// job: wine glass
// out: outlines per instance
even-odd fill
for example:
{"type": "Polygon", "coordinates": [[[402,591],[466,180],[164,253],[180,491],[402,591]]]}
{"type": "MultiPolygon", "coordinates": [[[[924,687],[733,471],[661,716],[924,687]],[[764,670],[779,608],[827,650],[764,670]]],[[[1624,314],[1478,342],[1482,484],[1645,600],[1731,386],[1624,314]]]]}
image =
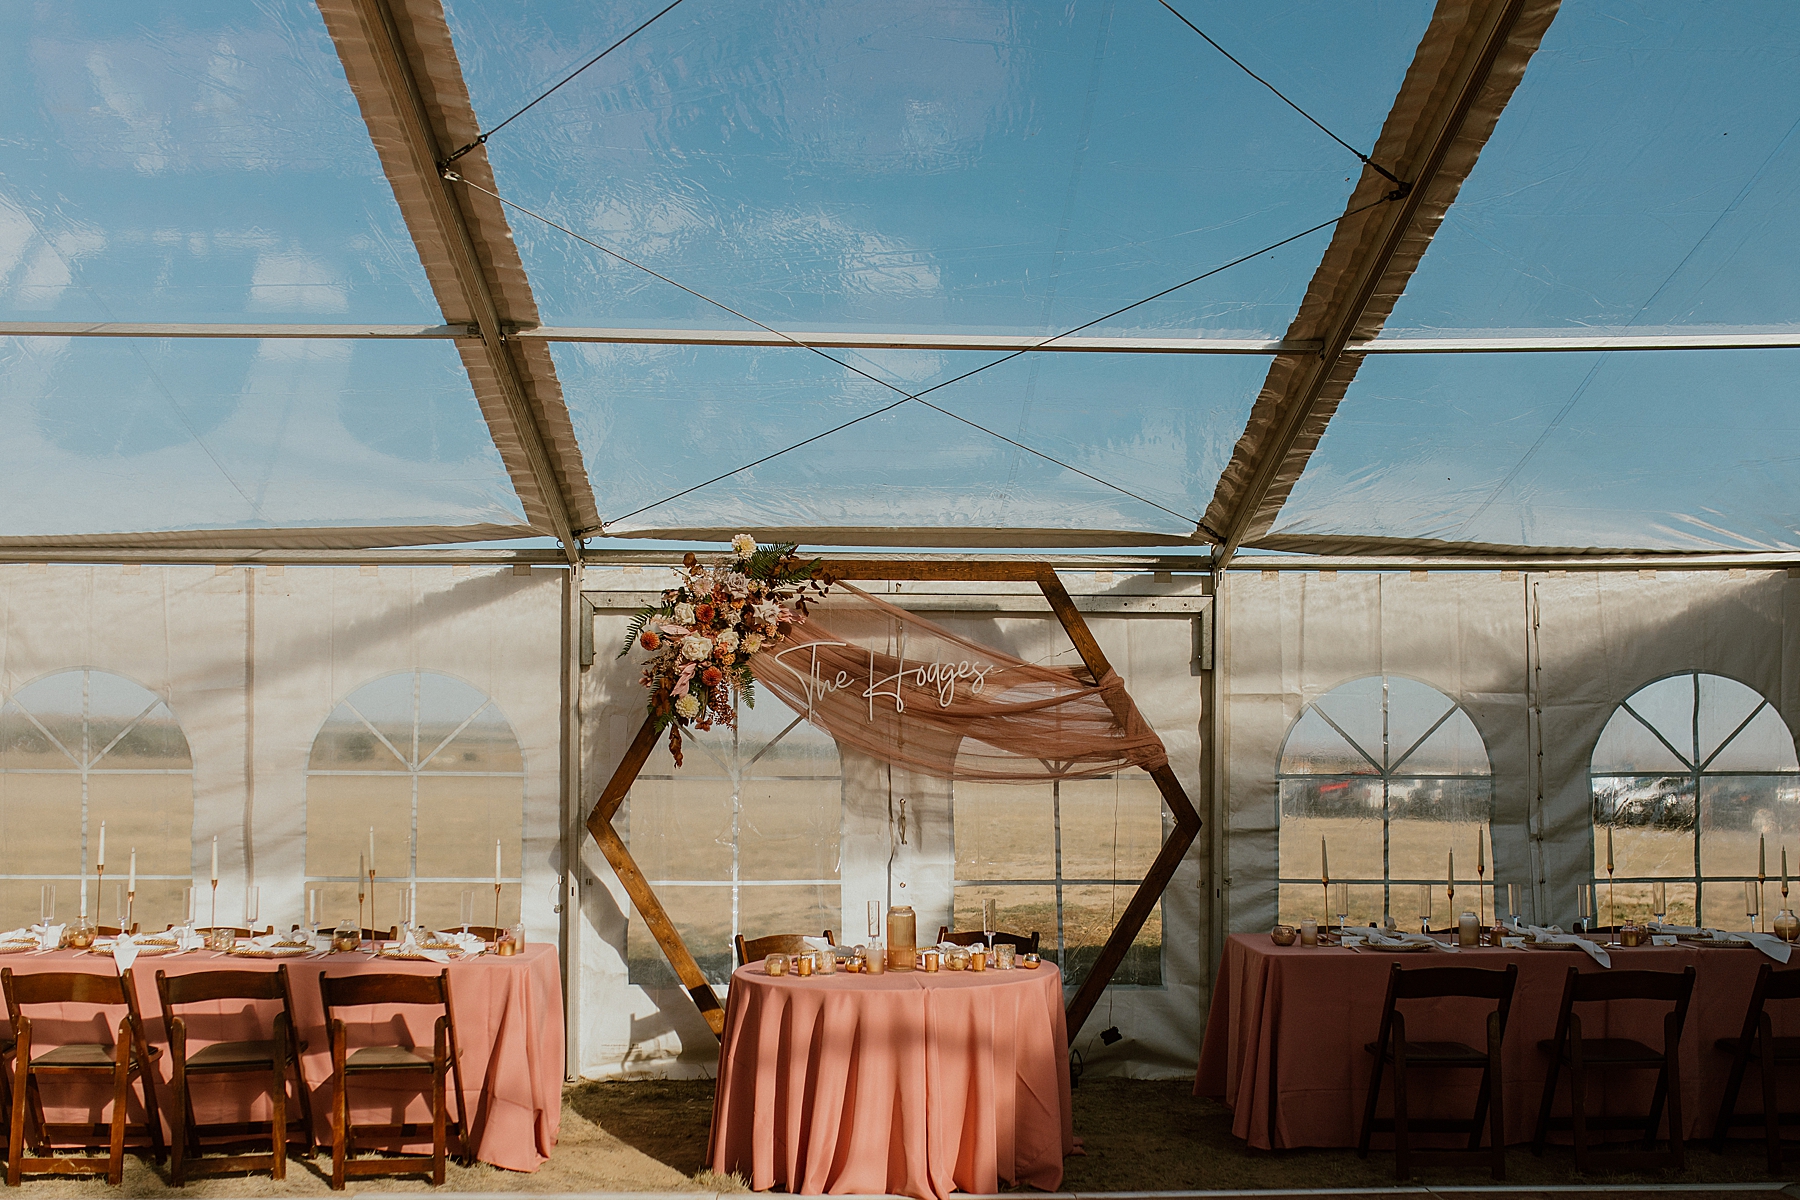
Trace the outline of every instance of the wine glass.
{"type": "Polygon", "coordinates": [[[1748,880],[1744,882],[1745,905],[1749,929],[1754,930],[1760,906],[1758,893],[1760,889],[1757,882],[1748,880]]]}
{"type": "Polygon", "coordinates": [[[1346,927],[1349,913],[1349,884],[1342,882],[1333,884],[1336,916],[1340,932],[1346,927]]]}
{"type": "Polygon", "coordinates": [[[1668,910],[1666,882],[1653,882],[1652,887],[1652,907],[1653,915],[1658,925],[1666,924],[1666,919],[1668,910]]]}
{"type": "Polygon", "coordinates": [[[1429,934],[1433,905],[1433,887],[1429,884],[1420,884],[1419,889],[1419,916],[1422,933],[1429,934]]]}

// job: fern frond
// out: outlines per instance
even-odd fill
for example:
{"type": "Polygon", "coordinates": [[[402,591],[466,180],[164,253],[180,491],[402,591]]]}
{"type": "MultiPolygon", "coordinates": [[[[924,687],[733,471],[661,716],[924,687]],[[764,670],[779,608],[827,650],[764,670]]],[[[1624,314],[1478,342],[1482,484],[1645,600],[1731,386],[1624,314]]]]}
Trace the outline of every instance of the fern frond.
{"type": "Polygon", "coordinates": [[[628,625],[628,629],[623,646],[617,657],[622,658],[629,654],[636,644],[649,620],[656,615],[659,610],[656,606],[647,606],[632,617],[628,625]]]}

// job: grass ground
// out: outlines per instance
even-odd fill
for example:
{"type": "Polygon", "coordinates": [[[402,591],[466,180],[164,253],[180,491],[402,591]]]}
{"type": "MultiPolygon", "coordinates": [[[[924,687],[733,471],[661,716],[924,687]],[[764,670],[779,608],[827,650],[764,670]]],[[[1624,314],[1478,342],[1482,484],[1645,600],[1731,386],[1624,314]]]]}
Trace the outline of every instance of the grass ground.
{"type": "MultiPolygon", "coordinates": [[[[1067,1159],[1064,1191],[1154,1191],[1220,1189],[1378,1188],[1394,1184],[1392,1156],[1378,1152],[1363,1161],[1347,1150],[1251,1151],[1230,1136],[1230,1111],[1214,1101],[1193,1097],[1190,1082],[1087,1079],[1074,1093],[1075,1129],[1085,1152],[1067,1159]]],[[[445,1190],[460,1192],[567,1193],[605,1191],[716,1191],[740,1189],[742,1183],[703,1172],[713,1092],[710,1080],[574,1084],[565,1095],[563,1134],[555,1155],[535,1174],[518,1174],[487,1167],[451,1168],[445,1190]]],[[[1521,1148],[1508,1154],[1509,1182],[1526,1194],[1544,1186],[1751,1183],[1767,1181],[1760,1146],[1746,1142],[1717,1157],[1701,1143],[1689,1147],[1687,1170],[1579,1175],[1567,1148],[1553,1148],[1540,1160],[1521,1148]]],[[[310,1164],[291,1162],[286,1183],[276,1186],[265,1176],[232,1176],[195,1181],[180,1193],[144,1162],[129,1159],[123,1195],[218,1197],[325,1195],[329,1158],[310,1164]]],[[[1489,1184],[1485,1162],[1427,1161],[1415,1165],[1415,1182],[1439,1187],[1489,1184]]],[[[121,1195],[98,1181],[56,1179],[26,1182],[25,1195],[77,1197],[121,1195]]],[[[367,1192],[428,1191],[424,1180],[372,1179],[352,1182],[352,1190],[367,1192]]]]}

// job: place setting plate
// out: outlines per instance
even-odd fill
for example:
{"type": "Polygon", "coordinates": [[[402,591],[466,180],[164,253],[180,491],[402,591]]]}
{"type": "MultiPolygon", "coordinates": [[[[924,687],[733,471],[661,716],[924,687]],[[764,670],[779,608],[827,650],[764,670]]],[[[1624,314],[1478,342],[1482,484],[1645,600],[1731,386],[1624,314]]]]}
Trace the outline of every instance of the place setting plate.
{"type": "Polygon", "coordinates": [[[265,959],[278,959],[302,957],[314,952],[314,948],[306,945],[277,945],[268,947],[257,947],[251,946],[235,947],[227,953],[233,957],[265,959]]]}

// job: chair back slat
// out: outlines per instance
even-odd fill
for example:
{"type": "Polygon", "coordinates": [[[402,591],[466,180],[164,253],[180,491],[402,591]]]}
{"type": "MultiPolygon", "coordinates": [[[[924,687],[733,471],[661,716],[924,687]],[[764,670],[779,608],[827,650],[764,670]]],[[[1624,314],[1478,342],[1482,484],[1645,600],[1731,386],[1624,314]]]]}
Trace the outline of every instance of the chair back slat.
{"type": "MultiPolygon", "coordinates": [[[[795,934],[773,934],[748,940],[738,934],[736,941],[740,966],[773,954],[798,954],[808,950],[804,940],[809,935],[795,934]]],[[[827,929],[823,931],[823,938],[830,944],[836,944],[831,930],[827,929]]]]}
{"type": "Polygon", "coordinates": [[[4,987],[9,1007],[62,1003],[84,1003],[107,1006],[128,1004],[124,980],[121,975],[75,972],[51,972],[16,974],[8,967],[0,970],[0,982],[4,987]]]}
{"type": "Polygon", "coordinates": [[[1499,1000],[1503,998],[1510,999],[1516,985],[1517,971],[1516,963],[1503,970],[1461,967],[1401,969],[1396,962],[1394,966],[1395,979],[1394,999],[1411,999],[1459,997],[1499,1000]]]}
{"type": "Polygon", "coordinates": [[[323,1005],[328,1015],[333,1008],[389,1004],[432,1005],[440,1006],[448,1003],[448,969],[434,975],[392,972],[337,976],[320,972],[319,981],[323,1005]]]}
{"type": "Polygon", "coordinates": [[[1683,971],[1626,971],[1618,970],[1583,972],[1575,967],[1571,986],[1572,1002],[1581,1003],[1628,1000],[1645,1000],[1675,1003],[1684,1008],[1692,991],[1695,975],[1694,968],[1690,966],[1683,971]]]}
{"type": "MultiPolygon", "coordinates": [[[[996,931],[992,935],[991,942],[995,945],[1012,945],[1021,953],[1038,953],[1040,942],[1040,933],[1020,934],[996,931]]],[[[951,932],[947,927],[940,927],[938,941],[964,946],[990,941],[984,930],[951,932]]]]}
{"type": "Polygon", "coordinates": [[[285,980],[286,964],[278,964],[276,971],[208,971],[171,975],[162,970],[156,972],[158,990],[165,1007],[232,999],[268,1001],[283,1001],[286,995],[285,980]]]}
{"type": "Polygon", "coordinates": [[[1762,970],[1768,973],[1767,985],[1763,990],[1764,1001],[1784,1001],[1800,999],[1800,966],[1790,969],[1777,971],[1773,969],[1771,964],[1763,963],[1762,970]]]}

